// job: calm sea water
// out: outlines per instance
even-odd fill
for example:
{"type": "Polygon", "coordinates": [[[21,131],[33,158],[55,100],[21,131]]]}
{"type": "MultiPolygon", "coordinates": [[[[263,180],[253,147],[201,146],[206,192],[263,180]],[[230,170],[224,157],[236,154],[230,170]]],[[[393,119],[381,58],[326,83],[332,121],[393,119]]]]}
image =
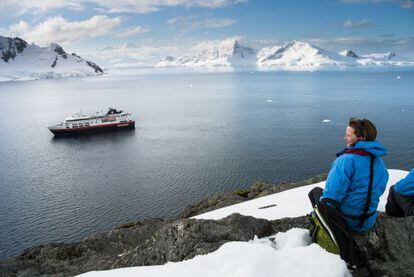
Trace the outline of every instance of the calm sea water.
{"type": "Polygon", "coordinates": [[[410,169],[413,165],[414,151],[414,72],[255,72],[199,73],[188,71],[180,73],[163,70],[119,70],[98,78],[0,83],[0,258],[10,257],[31,246],[51,242],[67,242],[79,240],[91,234],[108,230],[119,224],[149,217],[173,217],[186,206],[214,193],[248,187],[254,181],[263,180],[275,183],[285,181],[297,181],[328,171],[335,153],[343,147],[343,133],[350,116],[367,117],[375,123],[379,130],[379,139],[390,151],[385,160],[390,168],[410,169]],[[74,138],[55,139],[45,127],[81,110],[86,113],[104,109],[111,106],[133,113],[136,118],[136,130],[74,138]]]}

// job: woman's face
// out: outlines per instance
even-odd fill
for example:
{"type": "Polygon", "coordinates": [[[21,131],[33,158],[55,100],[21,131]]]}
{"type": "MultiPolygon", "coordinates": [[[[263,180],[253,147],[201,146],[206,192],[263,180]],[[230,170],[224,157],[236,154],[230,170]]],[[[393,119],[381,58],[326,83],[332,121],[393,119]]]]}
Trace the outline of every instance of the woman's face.
{"type": "Polygon", "coordinates": [[[352,126],[347,126],[344,139],[346,143],[346,146],[352,146],[356,144],[361,138],[359,138],[356,136],[354,128],[350,127],[352,126]]]}

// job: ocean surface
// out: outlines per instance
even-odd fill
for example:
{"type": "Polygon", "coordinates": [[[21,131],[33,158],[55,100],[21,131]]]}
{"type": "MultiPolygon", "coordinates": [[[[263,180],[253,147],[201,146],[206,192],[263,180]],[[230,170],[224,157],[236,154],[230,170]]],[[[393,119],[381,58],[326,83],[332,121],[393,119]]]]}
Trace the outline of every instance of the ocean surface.
{"type": "Polygon", "coordinates": [[[0,260],[15,255],[29,247],[50,242],[72,242],[95,233],[105,231],[125,222],[152,217],[174,217],[185,207],[215,193],[249,187],[255,181],[262,180],[274,183],[297,181],[328,171],[336,153],[344,147],[343,138],[348,119],[352,116],[368,118],[375,123],[379,131],[378,140],[390,150],[385,160],[389,168],[411,169],[414,158],[414,71],[365,72],[361,71],[313,72],[196,72],[189,70],[181,72],[165,69],[141,69],[137,70],[110,70],[106,75],[98,77],[0,83],[0,260]],[[107,109],[109,105],[130,112],[136,117],[136,130],[79,137],[55,139],[46,127],[80,111],[86,114],[107,109]]]}

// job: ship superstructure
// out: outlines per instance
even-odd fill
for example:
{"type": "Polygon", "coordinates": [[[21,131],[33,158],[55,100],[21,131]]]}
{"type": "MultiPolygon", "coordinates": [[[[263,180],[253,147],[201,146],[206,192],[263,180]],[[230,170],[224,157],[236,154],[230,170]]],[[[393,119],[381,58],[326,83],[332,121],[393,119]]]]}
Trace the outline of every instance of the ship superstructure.
{"type": "Polygon", "coordinates": [[[121,110],[118,110],[114,108],[109,108],[108,112],[98,112],[89,116],[81,115],[83,114],[74,115],[65,119],[60,123],[55,125],[47,128],[56,136],[63,135],[67,135],[91,132],[101,132],[105,131],[114,130],[126,129],[135,127],[135,121],[132,115],[121,110]]]}

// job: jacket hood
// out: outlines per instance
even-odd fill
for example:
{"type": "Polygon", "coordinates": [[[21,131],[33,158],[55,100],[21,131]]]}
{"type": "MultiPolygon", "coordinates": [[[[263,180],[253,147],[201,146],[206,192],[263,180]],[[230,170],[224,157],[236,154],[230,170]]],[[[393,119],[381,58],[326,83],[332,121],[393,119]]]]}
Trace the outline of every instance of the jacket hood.
{"type": "Polygon", "coordinates": [[[345,149],[362,149],[372,154],[377,157],[385,156],[387,154],[387,150],[377,141],[359,141],[353,146],[348,147],[345,149]]]}

